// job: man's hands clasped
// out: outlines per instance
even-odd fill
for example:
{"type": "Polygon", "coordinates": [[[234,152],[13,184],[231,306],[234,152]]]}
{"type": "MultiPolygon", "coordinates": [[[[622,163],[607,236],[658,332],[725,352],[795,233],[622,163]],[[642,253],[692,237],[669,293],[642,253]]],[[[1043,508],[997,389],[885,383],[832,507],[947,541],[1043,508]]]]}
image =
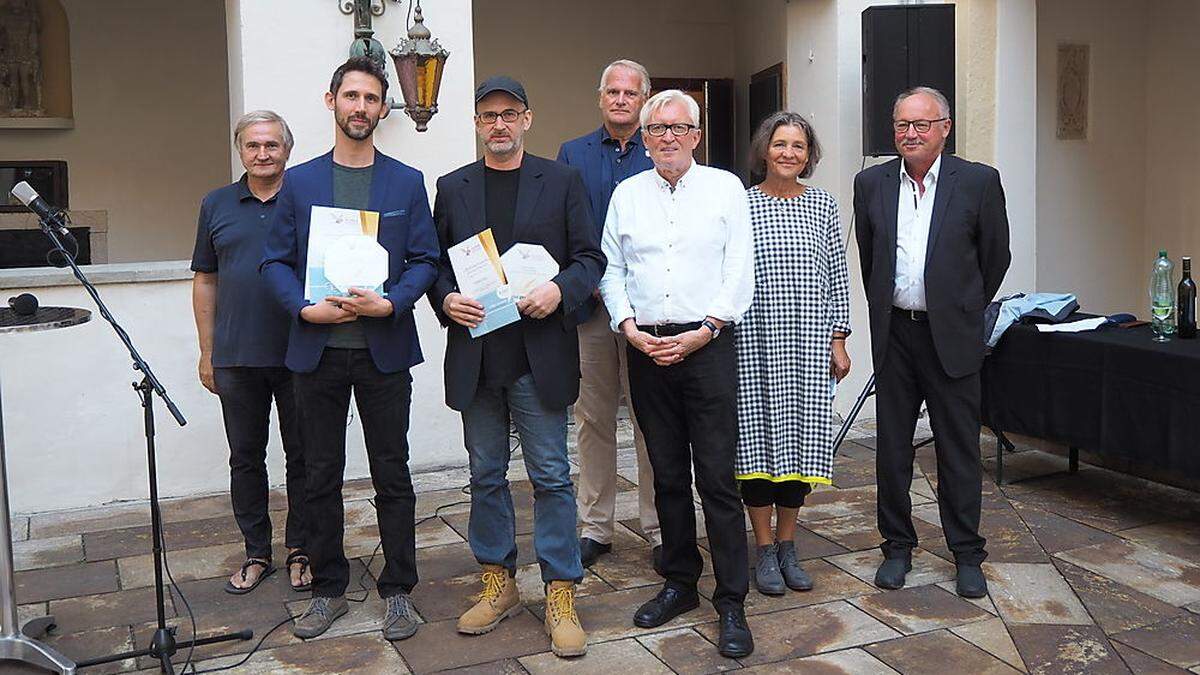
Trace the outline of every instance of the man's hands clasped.
{"type": "Polygon", "coordinates": [[[334,324],[345,323],[357,320],[359,316],[376,317],[385,317],[391,315],[394,309],[390,300],[369,289],[351,287],[347,296],[328,296],[322,302],[304,307],[300,314],[301,318],[310,323],[323,324],[334,324]]]}
{"type": "Polygon", "coordinates": [[[658,366],[670,366],[682,362],[687,356],[705,346],[714,339],[713,333],[706,327],[702,327],[671,336],[655,336],[638,329],[633,319],[625,319],[620,327],[628,342],[637,349],[653,359],[658,366]]]}

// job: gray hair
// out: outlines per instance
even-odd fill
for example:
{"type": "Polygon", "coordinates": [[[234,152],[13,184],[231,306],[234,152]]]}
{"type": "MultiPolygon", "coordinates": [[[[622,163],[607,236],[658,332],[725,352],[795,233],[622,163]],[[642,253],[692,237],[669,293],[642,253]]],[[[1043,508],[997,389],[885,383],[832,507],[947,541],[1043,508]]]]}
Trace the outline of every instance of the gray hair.
{"type": "Polygon", "coordinates": [[[250,126],[260,123],[278,123],[281,129],[284,147],[290,152],[294,144],[294,139],[289,127],[284,119],[275,112],[268,110],[255,110],[242,115],[236,123],[233,138],[234,144],[237,149],[241,150],[241,135],[250,126]]]}
{"type": "Polygon", "coordinates": [[[607,79],[612,71],[617,68],[624,68],[633,71],[639,75],[641,84],[640,90],[643,97],[648,97],[651,89],[650,77],[646,68],[639,63],[626,59],[619,59],[607,65],[604,69],[600,77],[598,89],[599,93],[604,93],[606,86],[607,79]]]}
{"type": "Polygon", "coordinates": [[[802,115],[788,111],[779,111],[767,117],[759,126],[753,136],[751,143],[750,155],[752,171],[756,176],[766,177],[766,158],[770,142],[776,130],[784,125],[799,128],[804,134],[808,145],[807,162],[798,177],[807,178],[812,175],[822,156],[822,150],[813,127],[802,115]]]}
{"type": "Polygon", "coordinates": [[[690,117],[693,124],[699,126],[700,122],[700,112],[699,107],[695,100],[679,89],[670,89],[659,92],[650,98],[640,111],[639,125],[644,129],[654,114],[666,106],[673,103],[681,103],[686,106],[690,117]]]}
{"type": "Polygon", "coordinates": [[[939,113],[942,117],[951,118],[950,104],[944,94],[935,88],[923,86],[918,86],[904,91],[899,94],[896,99],[893,106],[893,118],[895,115],[895,111],[901,102],[907,98],[916,95],[923,94],[934,98],[939,107],[939,113]]]}

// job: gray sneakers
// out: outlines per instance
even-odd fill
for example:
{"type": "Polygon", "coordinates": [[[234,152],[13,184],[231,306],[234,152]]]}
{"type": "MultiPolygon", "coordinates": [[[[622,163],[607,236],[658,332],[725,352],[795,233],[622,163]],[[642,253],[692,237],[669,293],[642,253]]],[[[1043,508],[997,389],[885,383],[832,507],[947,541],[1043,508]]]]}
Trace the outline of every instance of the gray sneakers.
{"type": "Polygon", "coordinates": [[[783,595],[786,591],[785,581],[781,572],[778,556],[778,544],[757,547],[758,558],[755,568],[755,585],[759,592],[765,595],[783,595]]]}
{"type": "Polygon", "coordinates": [[[813,589],[813,583],[811,578],[805,570],[798,563],[794,542],[788,541],[778,543],[777,556],[780,570],[787,587],[796,591],[807,591],[813,589]]]}
{"type": "Polygon", "coordinates": [[[293,634],[299,638],[305,639],[317,637],[327,631],[334,621],[348,612],[348,606],[345,596],[331,597],[313,596],[307,609],[294,622],[293,634]]]}
{"type": "Polygon", "coordinates": [[[385,638],[390,641],[402,640],[412,636],[418,631],[419,618],[409,595],[402,592],[389,597],[385,598],[386,606],[382,631],[385,638]]]}

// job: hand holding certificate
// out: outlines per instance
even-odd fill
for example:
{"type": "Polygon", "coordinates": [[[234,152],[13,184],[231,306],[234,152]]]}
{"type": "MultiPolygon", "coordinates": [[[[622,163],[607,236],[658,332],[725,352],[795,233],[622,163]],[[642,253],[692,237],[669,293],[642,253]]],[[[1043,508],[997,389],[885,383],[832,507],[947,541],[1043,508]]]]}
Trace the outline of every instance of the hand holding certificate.
{"type": "Polygon", "coordinates": [[[313,206],[311,214],[304,290],[306,300],[316,303],[330,296],[348,295],[351,287],[368,289],[378,294],[383,292],[383,285],[388,275],[388,253],[377,241],[379,216],[377,212],[317,206],[313,206]]]}
{"type": "Polygon", "coordinates": [[[489,228],[449,248],[448,254],[461,294],[474,300],[483,307],[483,318],[476,326],[468,328],[472,337],[477,337],[519,320],[520,316],[513,298],[509,291],[492,233],[489,228]]]}

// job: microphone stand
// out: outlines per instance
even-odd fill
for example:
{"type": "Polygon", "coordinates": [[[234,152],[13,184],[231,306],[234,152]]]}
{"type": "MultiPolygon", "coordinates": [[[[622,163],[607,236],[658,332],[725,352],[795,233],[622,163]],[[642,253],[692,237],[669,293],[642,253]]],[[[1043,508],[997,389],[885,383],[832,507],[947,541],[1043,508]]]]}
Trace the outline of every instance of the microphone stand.
{"type": "Polygon", "coordinates": [[[96,305],[100,314],[111,326],[127,350],[133,362],[133,369],[142,374],[141,380],[132,384],[144,412],[143,419],[146,440],[155,589],[157,628],[147,648],[76,662],[79,668],[120,661],[141,656],[151,656],[159,661],[162,671],[174,675],[175,671],[171,658],[179,649],[235,640],[250,640],[254,635],[250,629],[198,639],[193,634],[192,639],[180,642],[175,640],[175,627],[166,627],[163,585],[163,541],[161,512],[158,494],[155,446],[154,395],[159,396],[179,426],[184,426],[187,422],[147,363],[138,352],[131,339],[109,311],[96,288],[77,265],[73,255],[63,245],[58,232],[43,219],[39,218],[41,228],[54,247],[67,262],[77,280],[81,283],[96,305]]]}

